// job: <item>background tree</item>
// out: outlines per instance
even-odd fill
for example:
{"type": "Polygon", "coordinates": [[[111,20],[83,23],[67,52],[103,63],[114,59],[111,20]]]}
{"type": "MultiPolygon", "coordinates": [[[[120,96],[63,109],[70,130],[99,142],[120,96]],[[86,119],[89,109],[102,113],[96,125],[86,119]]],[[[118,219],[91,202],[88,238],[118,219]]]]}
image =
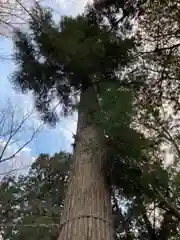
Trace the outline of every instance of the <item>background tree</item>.
{"type": "MultiPolygon", "coordinates": [[[[148,136],[154,136],[155,141],[158,145],[158,152],[156,153],[154,161],[158,161],[161,166],[161,168],[166,170],[168,174],[168,187],[165,188],[167,192],[163,194],[159,189],[156,192],[158,200],[163,199],[159,207],[163,210],[164,220],[161,222],[168,223],[165,227],[161,227],[162,232],[160,233],[156,230],[158,238],[173,239],[171,234],[175,230],[169,230],[171,222],[176,231],[179,220],[179,209],[178,196],[173,194],[172,185],[172,175],[178,176],[179,174],[178,168],[179,162],[179,149],[178,144],[179,140],[179,114],[178,105],[179,99],[178,80],[178,57],[179,53],[178,42],[178,9],[176,12],[175,7],[179,3],[176,1],[172,3],[167,1],[147,1],[144,7],[144,13],[139,24],[139,31],[137,37],[139,43],[140,40],[142,44],[138,53],[139,57],[138,68],[139,74],[146,83],[137,96],[138,101],[139,113],[138,119],[139,125],[144,130],[148,136]],[[171,154],[171,161],[164,161],[165,154],[163,152],[165,146],[171,154]],[[174,220],[172,220],[172,215],[174,216],[174,220]],[[145,72],[145,78],[143,77],[145,72]],[[174,208],[173,203],[176,207],[174,208]]],[[[162,175],[157,174],[158,178],[162,175]]]]}
{"type": "MultiPolygon", "coordinates": [[[[136,55],[135,69],[131,66],[133,70],[131,77],[140,76],[139,80],[143,82],[143,86],[135,97],[137,102],[138,112],[134,126],[140,130],[146,131],[146,136],[154,139],[155,148],[151,154],[152,159],[148,164],[153,160],[153,168],[158,168],[156,174],[160,180],[162,178],[165,183],[169,182],[164,189],[168,192],[164,193],[156,189],[156,197],[163,202],[163,209],[166,204],[166,209],[164,215],[164,222],[166,222],[166,212],[169,217],[169,224],[172,219],[172,214],[176,218],[174,226],[177,225],[179,217],[178,199],[172,198],[171,185],[172,175],[178,176],[178,171],[176,168],[179,164],[179,149],[178,145],[179,139],[179,111],[178,62],[179,49],[178,38],[179,14],[178,9],[178,1],[173,2],[167,1],[142,1],[137,9],[138,21],[137,43],[139,47],[136,55]],[[166,147],[171,154],[170,159],[164,159],[167,152],[163,149],[166,147]],[[176,207],[174,207],[171,203],[175,203],[176,207]],[[137,62],[137,56],[140,56],[137,62]],[[163,175],[158,171],[161,170],[163,175]],[[156,161],[156,167],[154,163],[156,161]]],[[[118,1],[107,1],[107,5],[105,4],[100,7],[103,14],[111,13],[118,5],[118,1]]],[[[157,237],[166,238],[172,237],[166,233],[169,227],[162,227],[161,231],[156,229],[157,237]]],[[[153,171],[151,163],[144,173],[149,175],[148,171],[153,171]]],[[[144,182],[146,178],[143,173],[142,179],[144,182]]],[[[118,20],[114,18],[117,27],[118,20]]],[[[116,173],[119,174],[119,168],[116,173]]]]}
{"type": "Polygon", "coordinates": [[[129,237],[137,239],[141,236],[143,239],[145,236],[149,239],[159,238],[160,233],[161,237],[167,229],[161,226],[161,218],[165,217],[167,213],[171,212],[174,219],[174,224],[172,224],[172,235],[171,234],[171,230],[169,229],[170,236],[167,235],[168,239],[174,234],[177,234],[177,230],[179,215],[179,203],[175,196],[177,196],[172,188],[173,184],[176,185],[173,179],[179,175],[173,162],[169,164],[168,170],[164,166],[164,155],[159,147],[159,143],[162,143],[160,137],[156,135],[149,135],[148,137],[134,130],[134,125],[137,121],[134,122],[134,116],[136,119],[135,108],[132,108],[132,102],[128,101],[130,93],[126,91],[123,93],[115,88],[113,92],[112,87],[106,94],[111,95],[106,98],[106,103],[104,107],[106,114],[101,118],[105,127],[108,131],[107,146],[110,147],[109,156],[109,160],[107,170],[108,181],[113,189],[112,194],[113,202],[118,202],[118,205],[114,203],[115,218],[118,219],[119,224],[116,223],[117,238],[129,239],[129,237]],[[116,106],[114,103],[113,99],[116,99],[116,106]],[[121,132],[121,136],[117,134],[121,132]]]}
{"type": "Polygon", "coordinates": [[[32,237],[35,239],[57,239],[59,228],[59,224],[60,212],[62,211],[64,203],[64,192],[67,185],[69,173],[69,166],[71,163],[71,155],[61,152],[51,157],[47,155],[40,155],[32,165],[27,176],[20,176],[18,179],[14,177],[5,177],[1,183],[0,188],[0,206],[1,212],[0,216],[1,222],[1,234],[4,239],[32,239],[32,237]]]}

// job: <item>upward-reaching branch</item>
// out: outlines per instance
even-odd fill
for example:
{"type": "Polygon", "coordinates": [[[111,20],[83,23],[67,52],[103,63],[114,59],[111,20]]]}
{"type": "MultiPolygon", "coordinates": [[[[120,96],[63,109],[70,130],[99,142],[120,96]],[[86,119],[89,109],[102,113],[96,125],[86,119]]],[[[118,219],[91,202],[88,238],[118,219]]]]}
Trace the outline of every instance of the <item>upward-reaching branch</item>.
{"type": "Polygon", "coordinates": [[[29,137],[25,136],[26,140],[23,142],[20,138],[20,134],[21,134],[23,130],[24,132],[28,130],[28,121],[30,121],[32,116],[34,112],[34,110],[27,113],[27,114],[23,115],[22,119],[20,120],[18,119],[22,116],[18,116],[19,112],[16,112],[14,107],[13,106],[9,104],[6,108],[0,110],[1,115],[0,126],[0,139],[1,143],[0,156],[0,163],[7,161],[17,156],[23,149],[26,146],[31,142],[39,131],[41,127],[41,125],[37,126],[34,128],[32,128],[32,132],[29,137]],[[12,150],[9,149],[12,148],[12,150]]]}
{"type": "Polygon", "coordinates": [[[41,2],[38,0],[13,0],[9,1],[5,0],[0,0],[0,34],[1,36],[10,37],[12,36],[13,31],[17,29],[18,28],[22,28],[28,21],[28,19],[33,18],[33,17],[30,10],[35,4],[40,4],[37,2],[41,2]]]}

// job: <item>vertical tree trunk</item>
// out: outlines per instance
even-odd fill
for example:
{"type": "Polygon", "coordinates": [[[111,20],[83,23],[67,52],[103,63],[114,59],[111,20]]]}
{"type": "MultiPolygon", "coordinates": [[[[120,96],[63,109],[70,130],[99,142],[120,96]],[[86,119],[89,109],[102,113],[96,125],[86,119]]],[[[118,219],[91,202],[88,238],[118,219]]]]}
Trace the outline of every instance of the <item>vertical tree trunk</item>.
{"type": "Polygon", "coordinates": [[[105,184],[102,171],[103,151],[104,151],[102,142],[100,137],[102,134],[98,131],[98,127],[93,123],[92,117],[92,113],[97,110],[98,104],[96,94],[92,87],[88,87],[90,88],[83,92],[81,96],[77,132],[76,146],[74,154],[74,164],[72,167],[70,182],[67,190],[63,215],[61,221],[61,228],[58,240],[113,240],[112,214],[110,198],[110,193],[107,186],[105,184]]]}

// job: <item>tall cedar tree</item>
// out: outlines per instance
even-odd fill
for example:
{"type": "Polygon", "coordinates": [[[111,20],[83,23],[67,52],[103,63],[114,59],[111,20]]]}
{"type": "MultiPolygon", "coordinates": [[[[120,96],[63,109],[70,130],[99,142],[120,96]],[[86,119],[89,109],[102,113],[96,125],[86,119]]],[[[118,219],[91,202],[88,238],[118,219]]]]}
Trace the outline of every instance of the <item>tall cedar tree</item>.
{"type": "Polygon", "coordinates": [[[100,111],[97,94],[98,85],[106,81],[112,82],[118,81],[118,77],[117,72],[124,68],[129,60],[129,51],[133,46],[132,40],[124,39],[117,35],[115,31],[110,31],[109,26],[103,22],[103,18],[99,17],[92,10],[86,15],[77,16],[76,18],[66,17],[57,26],[53,21],[50,11],[38,7],[32,11],[33,17],[29,23],[30,29],[30,33],[28,34],[18,31],[15,37],[16,55],[18,70],[13,77],[13,82],[18,88],[24,92],[30,90],[34,93],[37,109],[41,112],[43,120],[54,123],[59,119],[52,106],[54,99],[63,105],[64,115],[69,114],[73,108],[73,102],[76,95],[80,92],[80,101],[78,111],[78,124],[76,138],[76,147],[73,156],[74,161],[65,201],[64,212],[61,222],[60,234],[58,239],[71,239],[75,240],[84,239],[113,239],[113,228],[111,212],[110,191],[104,180],[104,175],[102,170],[106,155],[104,151],[104,135],[103,131],[94,120],[95,114],[100,111]]]}

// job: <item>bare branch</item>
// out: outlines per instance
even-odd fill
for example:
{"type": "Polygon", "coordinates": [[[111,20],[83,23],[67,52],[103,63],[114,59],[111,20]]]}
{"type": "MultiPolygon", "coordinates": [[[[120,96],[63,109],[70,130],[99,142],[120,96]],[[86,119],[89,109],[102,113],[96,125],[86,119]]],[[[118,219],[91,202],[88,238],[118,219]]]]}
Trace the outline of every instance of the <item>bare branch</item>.
{"type": "Polygon", "coordinates": [[[29,17],[32,18],[32,15],[30,10],[33,6],[34,4],[38,4],[39,1],[33,0],[14,0],[8,1],[0,0],[0,35],[7,37],[9,37],[11,36],[14,29],[18,27],[22,27],[23,24],[27,24],[26,23],[29,17]]]}
{"type": "Polygon", "coordinates": [[[11,174],[15,172],[23,171],[29,169],[31,167],[31,163],[30,165],[27,165],[21,168],[15,168],[5,172],[1,173],[0,172],[0,176],[6,176],[11,174]]]}
{"type": "Polygon", "coordinates": [[[24,142],[20,144],[17,143],[22,142],[22,139],[18,139],[20,138],[20,134],[24,134],[26,130],[29,130],[29,126],[28,128],[27,125],[28,121],[30,121],[32,116],[35,112],[35,110],[30,111],[26,114],[20,117],[19,112],[15,110],[15,108],[9,104],[5,109],[0,110],[3,113],[0,122],[0,130],[1,128],[0,134],[1,146],[0,159],[0,163],[7,161],[14,158],[31,142],[32,142],[36,135],[40,130],[42,126],[42,124],[32,129],[32,133],[28,137],[24,137],[29,139],[24,140],[24,142]],[[14,151],[13,152],[8,149],[13,148],[14,145],[16,147],[14,151]]]}
{"type": "Polygon", "coordinates": [[[39,127],[32,135],[30,139],[26,142],[14,153],[10,156],[7,157],[0,160],[0,164],[1,163],[5,161],[9,160],[13,158],[19,153],[20,153],[20,151],[24,149],[34,138],[35,136],[39,131],[41,127],[40,125],[39,127]]]}

